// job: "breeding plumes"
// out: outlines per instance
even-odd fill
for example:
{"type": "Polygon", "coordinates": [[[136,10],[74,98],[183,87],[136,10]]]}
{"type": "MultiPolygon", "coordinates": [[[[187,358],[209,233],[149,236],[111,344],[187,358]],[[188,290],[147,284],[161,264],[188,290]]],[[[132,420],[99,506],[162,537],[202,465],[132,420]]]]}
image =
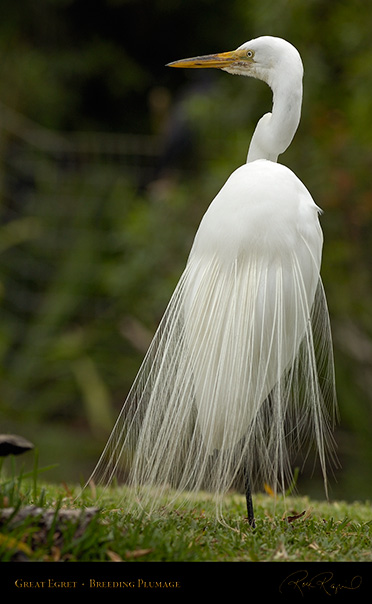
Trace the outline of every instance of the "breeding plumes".
{"type": "Polygon", "coordinates": [[[337,415],[331,338],[327,306],[320,275],[323,239],[318,217],[320,211],[306,188],[291,170],[277,162],[277,157],[287,149],[298,127],[301,112],[303,67],[299,53],[290,43],[278,38],[265,36],[247,42],[234,51],[171,62],[172,67],[195,68],[210,67],[263,80],[272,88],[273,109],[259,120],[250,144],[246,163],[234,171],[206,211],[195,237],[188,261],[92,477],[95,482],[107,484],[122,471],[138,505],[150,511],[170,499],[199,489],[214,492],[218,504],[228,490],[245,484],[249,523],[255,526],[250,485],[268,483],[273,491],[284,491],[292,476],[292,463],[296,456],[306,458],[312,447],[316,448],[327,494],[327,464],[334,459],[333,429],[337,415]]]}

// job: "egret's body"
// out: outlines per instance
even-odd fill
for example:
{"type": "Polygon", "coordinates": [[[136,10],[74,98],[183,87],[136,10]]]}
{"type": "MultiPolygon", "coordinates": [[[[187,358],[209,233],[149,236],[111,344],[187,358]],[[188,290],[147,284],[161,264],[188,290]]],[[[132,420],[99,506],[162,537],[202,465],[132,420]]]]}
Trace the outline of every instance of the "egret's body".
{"type": "Polygon", "coordinates": [[[286,369],[293,361],[303,338],[318,284],[322,244],[322,236],[317,216],[317,208],[306,189],[291,171],[281,165],[263,160],[257,160],[235,171],[212,203],[201,222],[189,259],[189,273],[185,288],[185,330],[190,349],[196,394],[197,421],[207,447],[210,451],[228,448],[246,433],[260,406],[270,393],[286,369]],[[213,402],[213,422],[210,416],[211,399],[213,402]]]}
{"type": "Polygon", "coordinates": [[[248,153],[247,162],[234,172],[210,205],[201,222],[186,266],[93,477],[103,474],[105,480],[111,478],[120,466],[122,454],[131,451],[129,481],[134,487],[155,486],[143,500],[144,504],[156,505],[156,497],[172,486],[183,492],[193,489],[210,488],[220,495],[227,491],[243,472],[246,476],[253,471],[274,489],[283,487],[291,472],[289,452],[302,450],[306,439],[315,441],[326,485],[326,452],[332,450],[331,428],[336,414],[331,343],[326,304],[320,278],[320,269],[323,238],[318,219],[319,209],[303,184],[289,169],[277,163],[277,158],[290,144],[299,123],[302,97],[302,62],[295,48],[283,40],[264,36],[247,43],[235,51],[176,62],[175,67],[217,67],[233,73],[255,76],[268,83],[273,91],[273,109],[258,122],[248,153]]]}

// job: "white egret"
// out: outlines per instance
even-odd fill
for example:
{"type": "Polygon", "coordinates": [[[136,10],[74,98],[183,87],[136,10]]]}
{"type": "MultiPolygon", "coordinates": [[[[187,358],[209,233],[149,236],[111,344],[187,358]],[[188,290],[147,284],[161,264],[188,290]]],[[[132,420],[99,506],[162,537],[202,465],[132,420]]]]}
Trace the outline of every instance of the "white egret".
{"type": "Polygon", "coordinates": [[[264,36],[247,42],[234,51],[176,61],[169,66],[187,68],[218,68],[233,74],[251,76],[267,83],[273,91],[273,109],[259,120],[250,144],[246,163],[234,171],[210,205],[199,226],[186,266],[92,477],[97,482],[109,482],[123,465],[129,464],[128,482],[136,491],[143,505],[153,507],[171,487],[185,495],[195,489],[209,489],[215,493],[218,501],[239,480],[245,480],[249,524],[255,526],[249,477],[268,483],[274,491],[283,490],[292,476],[291,459],[300,452],[306,457],[312,445],[317,449],[326,489],[328,459],[334,459],[333,427],[337,416],[331,339],[327,307],[320,277],[320,270],[323,239],[318,217],[320,211],[306,188],[290,169],[277,163],[277,157],[287,149],[298,127],[301,112],[303,67],[299,53],[291,44],[279,38],[264,36]]]}

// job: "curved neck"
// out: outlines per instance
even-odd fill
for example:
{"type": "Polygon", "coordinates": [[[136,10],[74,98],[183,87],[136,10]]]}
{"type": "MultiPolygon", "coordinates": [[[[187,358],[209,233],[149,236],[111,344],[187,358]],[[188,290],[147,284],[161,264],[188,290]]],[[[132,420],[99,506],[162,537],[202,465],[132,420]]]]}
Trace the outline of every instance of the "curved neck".
{"type": "Polygon", "coordinates": [[[273,91],[273,103],[272,112],[264,115],[258,122],[251,141],[247,158],[247,163],[259,159],[265,159],[276,162],[279,155],[287,149],[292,140],[297,129],[300,120],[302,99],[302,78],[293,78],[284,82],[281,79],[280,83],[273,83],[271,87],[273,91]]]}

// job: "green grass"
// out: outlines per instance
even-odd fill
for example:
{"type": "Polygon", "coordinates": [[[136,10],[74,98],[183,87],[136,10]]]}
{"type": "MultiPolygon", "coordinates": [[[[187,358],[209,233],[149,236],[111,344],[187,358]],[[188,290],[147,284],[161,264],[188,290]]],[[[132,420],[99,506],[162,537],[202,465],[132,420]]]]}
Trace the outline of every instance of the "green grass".
{"type": "Polygon", "coordinates": [[[301,497],[278,498],[276,502],[269,495],[257,494],[254,499],[257,526],[253,531],[245,519],[245,497],[234,493],[225,498],[225,525],[216,519],[215,504],[209,494],[196,493],[188,507],[165,509],[149,517],[134,515],[126,510],[125,490],[119,488],[106,491],[98,501],[94,492],[88,490],[77,500],[78,487],[62,485],[41,484],[36,468],[30,475],[2,476],[0,487],[0,514],[12,509],[13,515],[0,523],[0,561],[103,561],[188,562],[307,561],[337,562],[346,561],[368,562],[372,560],[372,512],[370,503],[320,502],[301,497]],[[37,506],[41,509],[38,517],[26,515],[17,523],[15,516],[29,505],[37,506]],[[91,517],[84,520],[84,508],[97,507],[91,517]],[[49,512],[49,525],[44,517],[49,512]]]}

